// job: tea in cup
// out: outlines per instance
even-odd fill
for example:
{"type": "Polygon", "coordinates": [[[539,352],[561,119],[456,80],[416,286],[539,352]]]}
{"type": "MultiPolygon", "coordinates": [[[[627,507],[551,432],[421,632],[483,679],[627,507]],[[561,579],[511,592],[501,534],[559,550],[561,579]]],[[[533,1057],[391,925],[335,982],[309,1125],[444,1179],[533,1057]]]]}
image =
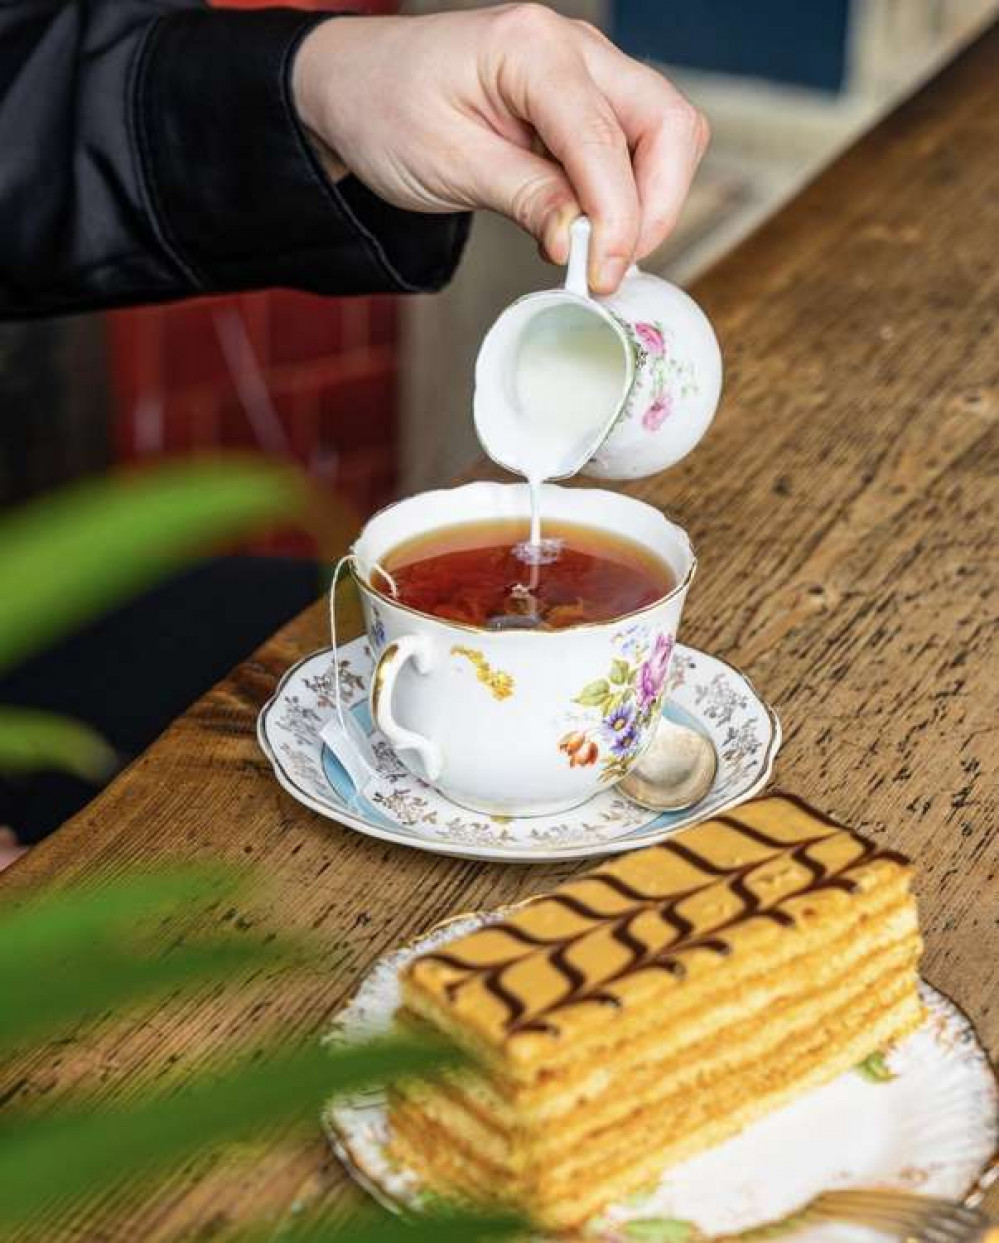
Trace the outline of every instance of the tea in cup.
{"type": "Polygon", "coordinates": [[[545,521],[545,538],[539,546],[526,541],[523,523],[516,518],[459,523],[411,538],[394,548],[381,563],[393,583],[393,600],[419,612],[490,631],[513,629],[563,629],[576,625],[610,621],[648,607],[677,585],[672,567],[652,551],[628,537],[577,523],[545,521]]]}
{"type": "Polygon", "coordinates": [[[406,766],[457,804],[491,815],[523,816],[551,814],[577,806],[625,776],[651,737],[661,711],[680,614],[697,563],[685,532],[654,508],[638,500],[610,492],[545,486],[543,499],[546,537],[540,561],[529,541],[530,505],[527,486],[480,483],[409,497],[381,512],[368,523],[353,548],[368,637],[376,663],[371,685],[371,717],[406,766]]]}

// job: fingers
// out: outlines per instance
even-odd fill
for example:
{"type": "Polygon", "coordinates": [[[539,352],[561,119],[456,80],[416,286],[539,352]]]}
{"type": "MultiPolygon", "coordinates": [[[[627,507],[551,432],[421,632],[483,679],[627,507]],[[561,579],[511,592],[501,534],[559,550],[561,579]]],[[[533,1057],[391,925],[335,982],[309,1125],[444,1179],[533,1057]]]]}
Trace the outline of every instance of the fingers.
{"type": "MultiPolygon", "coordinates": [[[[575,28],[543,7],[527,5],[505,10],[496,80],[505,105],[534,128],[546,148],[561,165],[580,207],[593,221],[589,280],[596,293],[609,293],[617,287],[638,246],[641,224],[639,193],[632,167],[628,138],[615,111],[591,75],[573,39],[566,38],[575,28]]],[[[559,262],[567,252],[567,222],[562,220],[547,250],[559,262]]]]}
{"type": "Polygon", "coordinates": [[[569,224],[581,213],[581,207],[560,165],[487,130],[466,136],[465,153],[470,173],[476,184],[475,196],[483,205],[509,217],[537,239],[541,253],[553,263],[564,264],[568,261],[569,224]]]}
{"type": "Polygon", "coordinates": [[[608,293],[616,289],[635,253],[641,221],[639,197],[626,137],[612,110],[578,62],[570,62],[558,79],[558,89],[546,92],[533,103],[531,119],[544,143],[564,168],[582,208],[592,221],[589,282],[596,293],[608,293]]]}
{"type": "Polygon", "coordinates": [[[709,140],[709,130],[706,120],[698,112],[693,137],[688,127],[666,124],[650,138],[639,141],[634,154],[635,173],[642,205],[642,227],[636,253],[640,260],[657,248],[673,230],[679,218],[695,175],[709,140]]]}
{"type": "Polygon", "coordinates": [[[708,121],[659,72],[628,57],[592,28],[577,22],[581,38],[582,55],[591,76],[612,107],[625,134],[631,153],[640,207],[641,224],[636,245],[636,258],[642,258],[656,248],[674,228],[709,139],[708,121]]]}

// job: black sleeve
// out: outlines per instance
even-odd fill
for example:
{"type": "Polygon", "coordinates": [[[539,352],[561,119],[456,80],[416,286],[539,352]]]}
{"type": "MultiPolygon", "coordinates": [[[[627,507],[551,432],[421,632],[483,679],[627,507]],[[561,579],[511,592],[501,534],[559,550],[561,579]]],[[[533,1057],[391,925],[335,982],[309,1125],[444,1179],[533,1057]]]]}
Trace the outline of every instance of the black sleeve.
{"type": "Polygon", "coordinates": [[[286,9],[239,12],[206,9],[194,0],[4,0],[0,7],[0,317],[28,317],[213,292],[280,285],[327,293],[438,289],[452,274],[468,231],[468,216],[411,214],[389,206],[351,176],[336,184],[326,177],[297,119],[290,95],[290,69],[301,38],[326,16],[286,9]]]}

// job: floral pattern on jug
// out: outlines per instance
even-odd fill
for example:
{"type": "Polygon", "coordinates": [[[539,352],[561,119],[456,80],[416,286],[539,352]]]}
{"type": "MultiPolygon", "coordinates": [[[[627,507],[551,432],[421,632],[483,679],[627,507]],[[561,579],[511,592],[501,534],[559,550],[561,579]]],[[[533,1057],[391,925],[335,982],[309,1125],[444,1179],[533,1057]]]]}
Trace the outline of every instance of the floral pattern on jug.
{"type": "Polygon", "coordinates": [[[643,627],[630,627],[615,636],[619,652],[606,675],[587,684],[574,699],[574,703],[590,710],[586,717],[573,722],[575,727],[560,739],[559,748],[566,756],[572,768],[601,762],[601,780],[614,783],[625,776],[648,736],[649,727],[660,713],[674,648],[674,635],[664,632],[657,634],[653,642],[643,627]],[[600,715],[593,721],[593,710],[600,715]]]}
{"type": "Polygon", "coordinates": [[[646,477],[673,466],[691,451],[707,431],[720,399],[722,375],[721,351],[705,314],[685,292],[669,282],[632,267],[616,294],[598,300],[617,322],[631,346],[635,362],[633,383],[628,397],[612,427],[583,470],[585,474],[604,479],[630,479],[646,477]]]}
{"type": "MultiPolygon", "coordinates": [[[[649,322],[637,321],[632,329],[628,326],[636,361],[636,373],[647,372],[650,399],[641,418],[641,425],[647,432],[654,433],[659,431],[681,402],[697,394],[698,390],[694,369],[690,361],[677,356],[671,331],[658,321],[649,322]]],[[[630,402],[623,417],[628,417],[635,412],[630,402]]]]}

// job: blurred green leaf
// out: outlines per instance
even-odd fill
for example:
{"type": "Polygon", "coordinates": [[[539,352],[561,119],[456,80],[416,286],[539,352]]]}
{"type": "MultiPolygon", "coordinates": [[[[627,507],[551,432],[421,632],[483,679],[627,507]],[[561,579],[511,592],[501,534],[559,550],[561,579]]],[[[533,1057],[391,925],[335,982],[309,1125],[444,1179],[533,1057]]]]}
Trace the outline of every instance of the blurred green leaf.
{"type": "Polygon", "coordinates": [[[172,910],[189,910],[194,906],[233,897],[241,889],[241,879],[229,868],[201,864],[147,873],[134,872],[124,877],[102,878],[85,882],[75,878],[73,888],[32,896],[14,909],[0,908],[0,973],[17,968],[22,961],[40,962],[42,956],[61,954],[83,940],[96,938],[132,940],[142,922],[161,918],[172,910]]]}
{"type": "MultiPolygon", "coordinates": [[[[32,505],[0,523],[0,669],[25,658],[184,563],[200,549],[275,520],[302,516],[310,499],[306,483],[294,469],[232,459],[192,463],[81,485],[32,505]]],[[[181,1090],[157,1094],[140,1084],[130,1103],[108,1107],[103,1100],[59,1102],[41,1115],[6,1106],[0,1129],[0,1227],[27,1221],[48,1203],[149,1175],[205,1149],[297,1126],[313,1130],[321,1104],[333,1094],[463,1062],[455,1048],[402,1037],[333,1053],[318,1046],[199,1068],[181,1090]]],[[[274,965],[308,961],[298,946],[239,938],[182,939],[192,910],[232,896],[237,887],[228,871],[202,868],[116,880],[47,895],[0,914],[0,1049],[53,1036],[91,1014],[122,1010],[157,993],[177,992],[274,965]],[[186,916],[174,945],[162,951],[163,923],[182,910],[186,916]]],[[[29,772],[52,766],[94,779],[103,776],[115,762],[110,748],[84,724],[32,711],[0,708],[0,771],[29,772]]],[[[511,1237],[510,1219],[446,1216],[410,1221],[384,1216],[334,1232],[343,1243],[454,1243],[511,1237]]],[[[313,528],[339,545],[344,532],[327,507],[311,514],[313,528]]],[[[332,1238],[333,1230],[294,1224],[294,1238],[332,1238]]]]}
{"type": "Polygon", "coordinates": [[[0,668],[21,660],[182,563],[207,544],[245,533],[249,528],[302,513],[309,497],[302,477],[292,469],[249,459],[219,459],[173,466],[81,484],[22,508],[0,524],[0,668]]]}
{"type": "Polygon", "coordinates": [[[134,1005],[151,997],[224,980],[287,961],[292,952],[278,946],[233,940],[204,943],[156,957],[133,953],[126,947],[78,945],[75,954],[59,963],[39,963],[37,959],[24,962],[19,969],[0,970],[0,994],[5,1000],[0,1012],[0,1050],[23,1046],[28,1039],[60,1036],[80,1022],[127,1005],[134,1005]]]}
{"type": "Polygon", "coordinates": [[[0,773],[29,773],[41,770],[61,770],[88,780],[97,781],[108,777],[117,765],[117,758],[113,750],[98,733],[83,723],[67,718],[34,710],[0,706],[0,773]]]}
{"type": "Polygon", "coordinates": [[[227,1142],[258,1136],[264,1130],[287,1124],[314,1130],[320,1107],[330,1096],[410,1074],[422,1074],[463,1061],[453,1046],[398,1037],[333,1052],[314,1043],[294,1051],[199,1071],[197,1084],[170,1095],[146,1095],[130,1105],[64,1106],[57,1112],[33,1117],[7,1109],[0,1127],[0,1225],[23,1221],[54,1200],[70,1197],[117,1179],[150,1173],[164,1165],[227,1142]]]}
{"type": "Polygon", "coordinates": [[[142,936],[143,925],[151,929],[167,915],[182,912],[235,892],[235,882],[228,874],[204,868],[157,876],[140,876],[113,883],[100,883],[28,903],[24,908],[0,917],[0,995],[6,1003],[0,1008],[0,1049],[24,1043],[30,1037],[55,1034],[105,1010],[211,980],[227,980],[241,972],[295,962],[301,966],[307,961],[304,950],[287,941],[262,944],[250,938],[234,936],[179,944],[165,951],[142,936]]]}

